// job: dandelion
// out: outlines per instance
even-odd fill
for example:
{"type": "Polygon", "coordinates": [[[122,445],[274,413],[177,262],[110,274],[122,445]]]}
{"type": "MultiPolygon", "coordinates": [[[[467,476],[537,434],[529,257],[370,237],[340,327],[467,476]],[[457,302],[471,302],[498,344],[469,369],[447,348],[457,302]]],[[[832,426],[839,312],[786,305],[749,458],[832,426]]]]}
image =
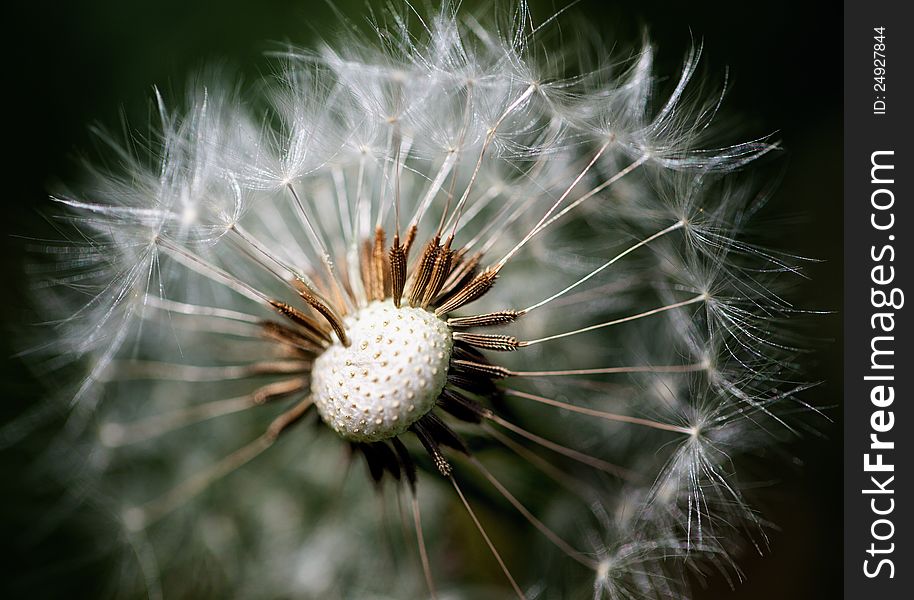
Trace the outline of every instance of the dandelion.
{"type": "Polygon", "coordinates": [[[687,594],[689,579],[715,569],[739,578],[733,551],[746,542],[765,548],[764,523],[743,495],[734,460],[774,445],[801,385],[790,381],[794,351],[781,329],[792,308],[775,292],[778,275],[795,271],[790,259],[745,241],[743,229],[763,198],[738,170],[775,147],[765,139],[731,145],[715,143],[714,120],[723,92],[702,97],[696,74],[700,50],[689,53],[677,82],[664,87],[653,72],[653,48],[647,43],[630,57],[595,61],[590,49],[555,56],[541,42],[559,15],[537,25],[522,2],[503,22],[481,23],[449,5],[423,15],[409,7],[374,24],[375,40],[352,34],[316,51],[289,48],[276,53],[276,77],[248,92],[212,75],[193,85],[182,109],[156,94],[157,125],[151,135],[124,143],[103,134],[113,157],[78,191],[56,194],[66,243],[47,246],[58,258],[44,299],[55,316],[54,352],[88,369],[70,397],[69,428],[50,452],[79,502],[99,508],[116,530],[107,549],[124,562],[121,595],[243,597],[520,597],[666,598],[687,594]],[[473,579],[476,552],[483,552],[500,577],[473,579]],[[529,541],[529,552],[502,552],[507,535],[529,541]],[[462,553],[452,542],[470,532],[477,541],[462,553]],[[367,464],[368,479],[347,476],[352,463],[367,464]]]}

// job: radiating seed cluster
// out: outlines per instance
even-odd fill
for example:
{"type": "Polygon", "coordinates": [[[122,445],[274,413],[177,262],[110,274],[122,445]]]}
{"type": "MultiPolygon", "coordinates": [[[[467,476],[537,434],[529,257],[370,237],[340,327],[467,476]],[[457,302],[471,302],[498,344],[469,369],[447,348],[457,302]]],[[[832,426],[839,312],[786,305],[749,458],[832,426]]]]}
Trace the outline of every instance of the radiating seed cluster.
{"type": "Polygon", "coordinates": [[[398,309],[391,300],[374,302],[345,319],[344,323],[351,343],[348,348],[337,340],[315,360],[311,375],[312,397],[322,419],[344,438],[355,441],[370,442],[391,438],[404,432],[411,425],[431,410],[446,381],[452,346],[450,330],[443,321],[424,309],[405,306],[398,309]]]}
{"type": "Polygon", "coordinates": [[[139,576],[118,597],[198,597],[205,587],[213,598],[480,598],[477,564],[488,558],[501,573],[491,597],[668,600],[687,594],[687,569],[728,571],[740,540],[765,548],[763,522],[744,497],[734,455],[769,454],[785,424],[780,407],[796,412],[798,351],[781,326],[796,310],[779,295],[778,277],[797,270],[792,258],[743,241],[747,221],[766,200],[738,169],[777,149],[766,137],[732,145],[716,138],[714,121],[722,99],[696,80],[699,50],[688,52],[679,79],[656,73],[651,44],[614,57],[593,49],[590,35],[568,35],[550,50],[559,14],[538,22],[521,0],[510,14],[487,22],[447,1],[436,8],[408,6],[375,25],[376,40],[359,31],[316,50],[283,49],[275,79],[247,90],[220,79],[192,89],[184,111],[157,95],[156,129],[145,139],[116,143],[84,189],[57,195],[64,242],[47,245],[54,262],[40,293],[55,334],[40,347],[67,354],[46,361],[54,367],[74,362],[87,373],[64,395],[71,421],[47,464],[115,526],[104,539],[139,576]],[[486,529],[496,518],[526,548],[502,555],[486,529]],[[369,478],[351,477],[350,461],[365,465],[369,478]]]}

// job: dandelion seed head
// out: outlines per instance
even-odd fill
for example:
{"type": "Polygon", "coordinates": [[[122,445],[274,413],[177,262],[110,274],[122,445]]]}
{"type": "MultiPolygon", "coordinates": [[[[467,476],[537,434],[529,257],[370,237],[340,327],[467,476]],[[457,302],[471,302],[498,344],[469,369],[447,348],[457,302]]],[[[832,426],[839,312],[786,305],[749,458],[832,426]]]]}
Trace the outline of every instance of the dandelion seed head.
{"type": "Polygon", "coordinates": [[[735,173],[776,147],[766,137],[727,146],[714,125],[723,92],[709,91],[698,73],[699,47],[688,52],[678,78],[657,74],[650,42],[617,57],[578,47],[549,52],[541,39],[559,15],[538,24],[521,1],[505,19],[479,22],[448,2],[439,9],[406,8],[375,16],[369,36],[357,29],[314,50],[289,47],[274,52],[275,76],[252,91],[212,75],[195,82],[182,102],[156,94],[156,128],[140,141],[102,134],[115,160],[88,168],[88,185],[57,195],[68,240],[46,248],[56,259],[42,300],[54,322],[55,367],[77,362],[86,373],[66,400],[73,409],[71,435],[54,448],[55,468],[88,498],[112,508],[117,526],[138,559],[146,587],[175,586],[180,577],[159,578],[156,557],[173,567],[172,548],[231,566],[219,570],[225,590],[248,597],[394,594],[400,597],[436,596],[436,577],[447,577],[448,597],[463,597],[459,569],[469,561],[444,534],[459,521],[441,517],[454,509],[517,596],[567,588],[569,597],[675,599],[685,591],[684,572],[700,563],[731,569],[730,550],[741,539],[764,538],[762,522],[743,496],[733,457],[768,445],[769,428],[788,425],[778,412],[803,388],[788,379],[796,351],[780,332],[791,305],[778,295],[777,278],[796,272],[792,259],[742,240],[759,194],[735,173]],[[559,582],[537,562],[520,571],[487,532],[492,510],[519,514],[547,548],[530,554],[567,559],[573,576],[559,582]],[[390,521],[402,521],[393,542],[360,541],[373,529],[386,540],[390,521]],[[369,478],[344,478],[352,461],[364,462],[369,478]],[[475,511],[483,483],[487,511],[475,511]]]}
{"type": "Polygon", "coordinates": [[[397,308],[392,301],[371,303],[344,321],[350,338],[350,346],[343,346],[338,340],[318,357],[312,370],[311,394],[322,419],[342,437],[359,442],[373,442],[391,438],[403,432],[432,409],[445,384],[453,344],[450,330],[444,322],[424,309],[407,307],[397,308]]]}

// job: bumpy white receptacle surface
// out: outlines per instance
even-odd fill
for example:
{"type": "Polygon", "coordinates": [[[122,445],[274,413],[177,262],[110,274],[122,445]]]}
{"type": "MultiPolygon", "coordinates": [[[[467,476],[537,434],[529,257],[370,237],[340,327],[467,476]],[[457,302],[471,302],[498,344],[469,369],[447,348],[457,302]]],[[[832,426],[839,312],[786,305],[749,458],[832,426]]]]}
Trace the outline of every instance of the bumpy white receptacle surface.
{"type": "Polygon", "coordinates": [[[389,439],[403,432],[413,423],[431,410],[445,383],[452,347],[451,331],[444,322],[426,310],[404,306],[399,309],[389,300],[372,303],[343,320],[351,343],[347,348],[337,341],[316,359],[312,371],[312,398],[324,422],[346,439],[365,442],[389,439]]]}

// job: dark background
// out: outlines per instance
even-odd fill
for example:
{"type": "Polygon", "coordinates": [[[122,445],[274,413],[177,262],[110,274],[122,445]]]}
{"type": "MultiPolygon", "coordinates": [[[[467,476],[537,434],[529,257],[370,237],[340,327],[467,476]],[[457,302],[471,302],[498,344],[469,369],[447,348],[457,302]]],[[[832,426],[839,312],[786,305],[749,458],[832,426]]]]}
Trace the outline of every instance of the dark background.
{"type": "MultiPolygon", "coordinates": [[[[19,236],[46,236],[49,230],[39,213],[55,180],[77,180],[76,151],[91,149],[88,125],[96,121],[117,128],[120,110],[137,123],[145,121],[152,84],[180,90],[188,73],[215,60],[237,67],[252,80],[269,65],[260,54],[275,40],[308,43],[315,33],[333,35],[335,11],[323,2],[266,0],[176,1],[97,0],[53,3],[35,2],[23,14],[6,15],[3,131],[7,157],[2,164],[2,235],[0,239],[0,314],[12,323],[37,321],[25,303],[25,244],[19,236]]],[[[606,33],[604,38],[636,43],[644,26],[659,49],[659,73],[674,75],[692,40],[703,40],[705,72],[719,79],[730,66],[730,90],[725,105],[728,113],[741,116],[741,128],[753,135],[776,131],[786,150],[777,160],[775,172],[783,178],[763,219],[778,247],[823,261],[809,265],[810,279],[793,296],[802,307],[841,312],[842,37],[840,4],[774,0],[761,3],[643,1],[631,3],[583,0],[573,9],[606,33]]],[[[840,483],[841,324],[839,314],[813,317],[806,333],[813,338],[809,380],[825,381],[803,397],[812,404],[825,407],[828,418],[814,421],[821,436],[806,435],[789,448],[797,463],[778,475],[777,484],[760,494],[763,513],[781,529],[771,532],[771,549],[764,558],[748,554],[739,560],[748,583],[731,590],[725,581],[713,579],[695,594],[700,598],[810,600],[840,597],[842,510],[840,483]]],[[[92,547],[92,531],[77,519],[67,519],[49,537],[28,540],[22,533],[51,510],[61,490],[30,475],[27,461],[45,442],[40,434],[0,454],[0,594],[7,584],[19,594],[35,581],[38,596],[91,597],[103,576],[99,567],[56,569],[92,547]]],[[[0,353],[5,360],[0,421],[6,421],[36,403],[45,389],[29,379],[22,363],[13,354],[16,342],[5,328],[0,331],[0,353]]],[[[335,3],[343,13],[359,21],[364,3],[345,0],[335,3]]],[[[563,3],[533,2],[534,15],[542,19],[563,3]]]]}

